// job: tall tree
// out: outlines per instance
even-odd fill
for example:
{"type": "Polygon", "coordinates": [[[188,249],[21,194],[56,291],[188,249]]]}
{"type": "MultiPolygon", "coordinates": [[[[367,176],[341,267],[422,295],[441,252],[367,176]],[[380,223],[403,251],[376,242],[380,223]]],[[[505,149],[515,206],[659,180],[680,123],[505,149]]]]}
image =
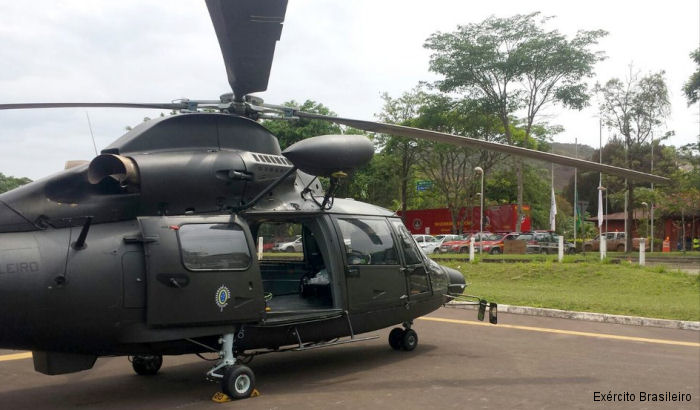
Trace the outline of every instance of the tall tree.
{"type": "MultiPolygon", "coordinates": [[[[592,76],[595,63],[604,57],[602,53],[590,50],[606,32],[601,30],[589,31],[579,31],[573,38],[569,39],[556,30],[547,31],[543,26],[551,18],[532,13],[508,18],[490,17],[482,22],[461,26],[453,33],[434,33],[426,40],[425,47],[433,51],[430,60],[430,69],[444,76],[437,84],[442,91],[463,93],[465,97],[479,99],[494,112],[501,121],[508,144],[527,143],[537,116],[543,107],[557,103],[569,108],[580,109],[587,105],[589,98],[584,80],[592,76]],[[511,130],[512,117],[524,109],[524,141],[516,141],[511,130]]],[[[515,158],[518,184],[518,231],[522,212],[523,194],[522,160],[515,158]]]]}
{"type": "MultiPolygon", "coordinates": [[[[322,135],[335,134],[340,134],[344,133],[342,128],[338,125],[325,121],[301,118],[296,120],[264,120],[263,125],[271,131],[278,139],[281,149],[283,150],[294,143],[306,138],[322,135]]],[[[306,100],[303,104],[299,105],[295,100],[283,103],[285,106],[298,108],[302,111],[318,114],[335,116],[336,114],[327,107],[322,104],[312,100],[306,100]]]]}
{"type": "MultiPolygon", "coordinates": [[[[641,78],[631,65],[629,73],[624,81],[617,78],[610,79],[604,85],[596,84],[595,89],[601,98],[600,109],[604,124],[620,133],[624,144],[624,151],[625,157],[623,163],[625,167],[648,172],[648,168],[640,168],[639,161],[645,151],[644,147],[659,128],[670,112],[670,105],[663,71],[652,73],[641,78]]],[[[627,180],[625,188],[628,196],[628,212],[626,218],[628,227],[633,226],[634,196],[635,183],[631,180],[627,180]]],[[[627,251],[632,251],[632,235],[626,235],[627,251]]]]}
{"type": "Polygon", "coordinates": [[[696,103],[700,98],[700,47],[690,54],[690,56],[695,62],[697,66],[696,70],[690,77],[686,83],[684,84],[683,91],[685,94],[689,105],[696,103]]]}
{"type": "MultiPolygon", "coordinates": [[[[377,137],[377,142],[382,148],[383,153],[393,158],[396,166],[395,171],[399,181],[399,202],[402,218],[405,218],[409,200],[411,182],[414,170],[414,165],[420,152],[419,142],[417,140],[403,137],[381,135],[377,137]]],[[[387,93],[381,94],[384,102],[382,112],[377,115],[379,120],[388,123],[403,125],[408,125],[418,115],[418,111],[428,95],[423,89],[422,85],[418,85],[411,90],[404,93],[398,98],[393,98],[387,93]]]]}
{"type": "Polygon", "coordinates": [[[24,177],[19,178],[11,176],[7,176],[0,172],[0,193],[2,193],[11,190],[20,186],[28,183],[33,181],[31,179],[24,177]]]}
{"type": "MultiPolygon", "coordinates": [[[[470,205],[479,189],[476,185],[479,178],[473,168],[480,166],[486,175],[504,156],[493,151],[457,147],[445,144],[434,143],[420,145],[421,154],[418,158],[418,169],[433,182],[433,188],[438,192],[451,214],[453,232],[457,233],[461,232],[466,214],[460,210],[470,205]]],[[[442,132],[465,135],[490,141],[501,142],[503,133],[498,119],[480,105],[478,101],[469,100],[455,101],[445,95],[433,95],[426,96],[416,118],[410,121],[410,125],[442,132]]]]}

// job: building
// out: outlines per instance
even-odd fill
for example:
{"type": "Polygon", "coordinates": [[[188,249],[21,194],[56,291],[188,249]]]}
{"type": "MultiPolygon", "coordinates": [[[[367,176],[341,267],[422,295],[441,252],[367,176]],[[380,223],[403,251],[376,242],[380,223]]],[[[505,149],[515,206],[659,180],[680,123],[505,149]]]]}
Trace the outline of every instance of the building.
{"type": "MultiPolygon", "coordinates": [[[[654,229],[655,247],[660,249],[662,241],[668,237],[671,243],[671,250],[683,249],[677,245],[682,244],[681,240],[683,232],[683,223],[685,223],[686,245],[687,250],[692,249],[689,239],[700,237],[700,212],[689,215],[662,215],[658,209],[655,213],[654,229]]],[[[605,225],[607,221],[607,232],[624,231],[625,217],[624,212],[617,212],[604,215],[602,231],[606,230],[605,225]]],[[[635,209],[633,216],[633,223],[631,229],[632,237],[639,237],[640,226],[643,224],[649,224],[649,213],[644,209],[635,209]]],[[[585,220],[595,223],[596,229],[598,226],[598,217],[592,217],[585,220]]],[[[642,228],[641,232],[646,234],[647,230],[642,228]]]]}

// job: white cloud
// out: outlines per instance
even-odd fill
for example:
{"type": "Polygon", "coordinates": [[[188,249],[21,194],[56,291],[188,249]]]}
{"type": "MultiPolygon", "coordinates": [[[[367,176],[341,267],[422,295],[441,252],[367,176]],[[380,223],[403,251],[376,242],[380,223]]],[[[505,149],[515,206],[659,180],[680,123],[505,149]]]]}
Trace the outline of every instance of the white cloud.
{"type": "MultiPolygon", "coordinates": [[[[528,1],[468,2],[456,0],[411,1],[352,1],[290,0],[281,41],[278,45],[267,92],[260,94],[270,103],[314,98],[343,116],[370,119],[381,109],[380,93],[386,91],[395,96],[413,87],[418,81],[436,79],[428,70],[428,52],[421,46],[431,32],[455,30],[456,25],[480,21],[489,15],[506,16],[539,10],[545,14],[558,16],[551,25],[570,35],[579,29],[605,29],[611,33],[600,45],[610,58],[597,66],[598,81],[624,76],[630,61],[643,72],[665,70],[674,110],[667,126],[678,134],[670,143],[681,144],[693,141],[698,132],[698,105],[688,108],[679,89],[695,69],[688,55],[698,44],[698,2],[683,1],[660,4],[628,1],[592,1],[575,3],[556,1],[528,1]]],[[[41,1],[0,3],[0,102],[108,101],[165,102],[182,97],[212,99],[229,90],[218,46],[204,2],[140,0],[106,1],[41,1]]],[[[91,158],[93,154],[84,109],[0,112],[0,173],[37,178],[62,168],[65,159],[91,158]]],[[[145,117],[158,115],[155,111],[89,109],[99,149],[121,135],[126,125],[135,125],[145,117]]],[[[548,110],[549,121],[564,125],[568,130],[557,139],[598,145],[598,125],[595,108],[573,113],[555,108],[548,110]]]]}

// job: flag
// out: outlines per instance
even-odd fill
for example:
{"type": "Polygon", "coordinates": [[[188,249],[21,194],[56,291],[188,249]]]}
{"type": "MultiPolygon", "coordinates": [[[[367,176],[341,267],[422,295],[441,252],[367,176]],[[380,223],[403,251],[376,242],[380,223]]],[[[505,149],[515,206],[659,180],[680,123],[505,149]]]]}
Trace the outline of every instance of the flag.
{"type": "Polygon", "coordinates": [[[602,189],[598,189],[598,223],[599,231],[602,226],[604,217],[603,210],[603,198],[602,189]]]}
{"type": "Polygon", "coordinates": [[[551,196],[550,217],[550,230],[555,232],[556,213],[557,215],[556,200],[554,191],[554,187],[552,185],[551,190],[551,196]]]}

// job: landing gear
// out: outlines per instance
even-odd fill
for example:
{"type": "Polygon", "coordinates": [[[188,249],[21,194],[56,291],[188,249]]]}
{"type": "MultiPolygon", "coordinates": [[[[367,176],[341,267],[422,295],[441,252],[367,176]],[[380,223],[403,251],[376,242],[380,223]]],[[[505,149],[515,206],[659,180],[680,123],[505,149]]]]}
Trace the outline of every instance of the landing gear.
{"type": "Polygon", "coordinates": [[[418,338],[417,334],[411,327],[412,322],[404,322],[404,329],[400,328],[395,328],[390,332],[389,337],[389,343],[393,350],[400,350],[411,351],[415,349],[418,343],[418,338]]]}
{"type": "Polygon", "coordinates": [[[254,389],[255,383],[255,377],[253,371],[248,367],[244,365],[235,365],[226,367],[221,384],[223,392],[233,399],[241,399],[250,397],[254,389]]]}
{"type": "Polygon", "coordinates": [[[401,345],[404,333],[405,333],[404,329],[398,328],[393,328],[389,335],[389,345],[395,350],[401,350],[401,345]]]}
{"type": "Polygon", "coordinates": [[[162,365],[162,355],[137,355],[132,358],[132,366],[135,372],[140,375],[154,375],[158,372],[162,365]]]}
{"type": "Polygon", "coordinates": [[[404,333],[401,344],[402,349],[406,351],[411,351],[415,349],[418,343],[418,337],[416,332],[412,329],[407,329],[404,333]]]}
{"type": "Polygon", "coordinates": [[[227,395],[233,399],[241,399],[250,397],[255,389],[255,377],[253,372],[249,367],[240,364],[236,364],[236,359],[234,353],[234,334],[230,333],[222,336],[220,340],[222,348],[219,353],[221,360],[206,374],[211,378],[220,380],[222,391],[227,395]]]}

